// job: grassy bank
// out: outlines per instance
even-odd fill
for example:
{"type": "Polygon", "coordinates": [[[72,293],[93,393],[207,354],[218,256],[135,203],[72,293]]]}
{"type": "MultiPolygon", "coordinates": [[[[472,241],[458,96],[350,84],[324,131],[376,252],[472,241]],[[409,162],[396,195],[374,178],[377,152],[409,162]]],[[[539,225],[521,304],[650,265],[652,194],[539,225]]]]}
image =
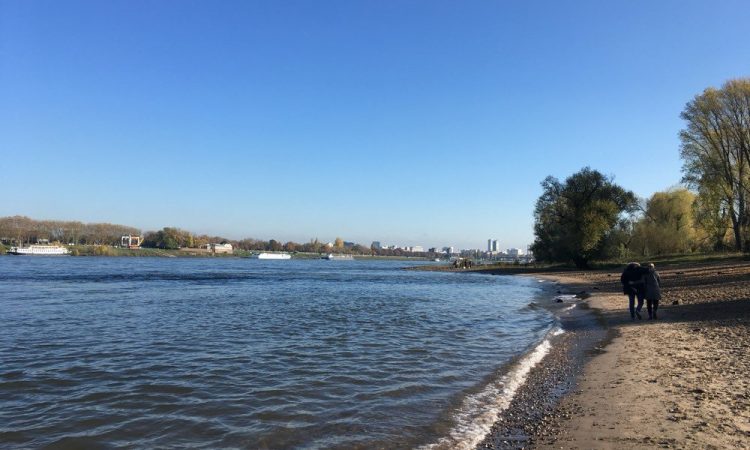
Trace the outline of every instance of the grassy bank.
{"type": "Polygon", "coordinates": [[[233,255],[223,254],[215,254],[197,249],[180,249],[172,250],[149,248],[128,249],[108,246],[84,245],[76,245],[68,247],[72,256],[100,256],[123,257],[239,257],[249,255],[249,252],[237,251],[233,255]]]}

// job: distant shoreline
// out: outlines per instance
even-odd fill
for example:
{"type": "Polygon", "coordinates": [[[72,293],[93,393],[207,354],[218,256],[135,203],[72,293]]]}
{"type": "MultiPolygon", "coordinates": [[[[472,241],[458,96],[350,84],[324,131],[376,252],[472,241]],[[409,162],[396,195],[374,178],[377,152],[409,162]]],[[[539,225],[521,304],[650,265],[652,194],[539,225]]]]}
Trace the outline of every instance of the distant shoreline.
{"type": "MultiPolygon", "coordinates": [[[[66,246],[71,253],[65,256],[79,257],[83,256],[98,257],[135,257],[198,258],[248,258],[253,254],[261,251],[234,250],[232,254],[224,253],[213,253],[206,250],[190,248],[174,249],[162,249],[141,247],[137,249],[93,245],[89,246],[83,245],[66,246]]],[[[353,259],[372,260],[387,260],[428,262],[431,258],[410,256],[386,256],[353,254],[353,259]]],[[[284,252],[292,255],[292,259],[319,259],[331,252],[317,253],[295,252],[284,252]]],[[[11,255],[3,251],[0,256],[22,257],[24,256],[11,255]]],[[[36,257],[36,255],[26,257],[36,257]]]]}

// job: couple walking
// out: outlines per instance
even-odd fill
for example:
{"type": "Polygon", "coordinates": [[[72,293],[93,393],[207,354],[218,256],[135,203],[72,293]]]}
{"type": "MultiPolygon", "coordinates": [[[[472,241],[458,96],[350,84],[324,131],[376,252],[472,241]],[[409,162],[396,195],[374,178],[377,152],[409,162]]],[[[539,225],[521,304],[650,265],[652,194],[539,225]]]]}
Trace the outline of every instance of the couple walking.
{"type": "Polygon", "coordinates": [[[640,312],[643,306],[644,298],[647,302],[647,307],[649,319],[657,320],[657,312],[659,301],[661,298],[661,282],[658,274],[655,269],[654,264],[641,265],[636,262],[631,262],[625,268],[621,276],[621,282],[623,286],[623,293],[629,297],[629,305],[631,320],[635,320],[636,316],[639,320],[642,318],[640,312]],[[636,308],[635,304],[636,297],[638,301],[636,308]]]}

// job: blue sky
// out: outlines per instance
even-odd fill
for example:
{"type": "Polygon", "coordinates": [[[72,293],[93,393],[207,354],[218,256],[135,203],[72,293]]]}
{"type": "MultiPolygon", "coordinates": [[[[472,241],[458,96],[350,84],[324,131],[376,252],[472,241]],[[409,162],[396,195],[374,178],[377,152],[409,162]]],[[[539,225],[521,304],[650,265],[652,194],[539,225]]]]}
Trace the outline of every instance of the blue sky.
{"type": "Polygon", "coordinates": [[[681,177],[677,135],[682,125],[679,114],[687,101],[707,87],[750,74],[750,41],[747,37],[750,3],[743,1],[592,1],[588,2],[424,1],[269,1],[265,2],[115,1],[0,1],[0,216],[20,214],[38,218],[124,223],[148,230],[171,226],[230,237],[306,241],[312,238],[432,246],[484,247],[488,238],[499,239],[501,247],[524,247],[533,240],[533,208],[543,178],[550,174],[562,179],[587,165],[615,177],[617,183],[643,197],[675,185],[681,177]]]}

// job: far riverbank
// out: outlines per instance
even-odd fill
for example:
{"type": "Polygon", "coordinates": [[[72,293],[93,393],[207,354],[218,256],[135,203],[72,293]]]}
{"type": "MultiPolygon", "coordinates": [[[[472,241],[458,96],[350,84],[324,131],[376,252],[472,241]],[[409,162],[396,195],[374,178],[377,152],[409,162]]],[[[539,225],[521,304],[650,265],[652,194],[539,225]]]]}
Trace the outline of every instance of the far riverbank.
{"type": "MultiPolygon", "coordinates": [[[[164,257],[171,258],[175,257],[184,258],[249,258],[252,254],[262,252],[236,249],[231,253],[216,253],[203,249],[191,248],[169,249],[148,248],[144,247],[133,249],[101,245],[73,245],[65,247],[70,251],[70,256],[96,256],[119,257],[164,257]]],[[[354,259],[370,260],[421,261],[426,262],[432,259],[424,257],[395,256],[361,255],[353,254],[354,259]]],[[[293,259],[319,259],[328,254],[337,252],[314,253],[304,252],[286,252],[291,254],[293,259]]],[[[8,248],[0,247],[0,255],[6,255],[8,248]]]]}

